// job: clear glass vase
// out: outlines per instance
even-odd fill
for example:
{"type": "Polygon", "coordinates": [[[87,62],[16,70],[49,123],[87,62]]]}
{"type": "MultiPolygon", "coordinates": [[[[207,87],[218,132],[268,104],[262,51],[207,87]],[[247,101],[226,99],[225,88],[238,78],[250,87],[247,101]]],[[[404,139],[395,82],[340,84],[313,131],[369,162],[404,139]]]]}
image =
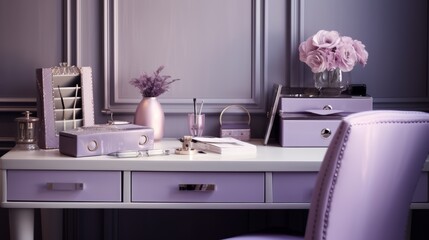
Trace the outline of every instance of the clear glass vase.
{"type": "Polygon", "coordinates": [[[330,71],[326,70],[322,72],[318,73],[314,73],[315,88],[319,89],[319,94],[323,96],[338,96],[344,91],[348,89],[350,77],[346,77],[345,78],[343,73],[339,68],[335,69],[330,71]]]}

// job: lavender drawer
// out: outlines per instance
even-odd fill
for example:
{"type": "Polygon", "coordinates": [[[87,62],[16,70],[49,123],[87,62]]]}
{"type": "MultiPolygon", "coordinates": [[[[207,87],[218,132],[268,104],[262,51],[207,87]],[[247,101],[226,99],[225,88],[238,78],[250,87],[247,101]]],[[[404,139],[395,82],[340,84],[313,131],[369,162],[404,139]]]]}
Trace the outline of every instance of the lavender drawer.
{"type": "Polygon", "coordinates": [[[7,200],[10,201],[75,201],[92,201],[117,202],[121,201],[121,171],[36,171],[14,170],[9,170],[7,173],[7,200]]]}
{"type": "Polygon", "coordinates": [[[264,173],[230,173],[206,172],[202,173],[186,172],[132,172],[132,202],[195,202],[212,203],[225,202],[229,203],[236,202],[244,202],[260,203],[264,202],[264,173]]]}
{"type": "Polygon", "coordinates": [[[273,203],[307,203],[311,202],[311,195],[313,191],[316,182],[317,176],[317,172],[286,172],[281,173],[273,173],[272,175],[273,203]]]}
{"type": "MultiPolygon", "coordinates": [[[[280,173],[273,173],[272,179],[273,199],[273,203],[307,203],[311,202],[311,197],[317,178],[317,172],[284,172],[280,173]]],[[[421,202],[428,202],[428,173],[422,173],[418,182],[412,201],[416,203],[421,202]]]]}
{"type": "Polygon", "coordinates": [[[302,119],[292,120],[288,120],[282,119],[280,122],[280,130],[279,141],[281,146],[286,147],[324,147],[328,146],[335,132],[339,125],[340,120],[306,120],[302,119]]]}
{"type": "Polygon", "coordinates": [[[304,112],[310,110],[322,110],[328,108],[332,110],[340,110],[344,112],[358,112],[363,111],[372,110],[373,101],[371,97],[352,97],[348,98],[281,98],[280,111],[283,112],[304,112]]]}

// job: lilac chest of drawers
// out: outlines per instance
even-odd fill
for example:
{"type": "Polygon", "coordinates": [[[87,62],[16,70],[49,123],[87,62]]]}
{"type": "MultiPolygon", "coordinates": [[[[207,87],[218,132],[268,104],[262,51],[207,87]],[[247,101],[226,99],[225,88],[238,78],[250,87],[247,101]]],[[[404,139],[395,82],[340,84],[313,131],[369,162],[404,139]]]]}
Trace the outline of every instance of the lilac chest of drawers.
{"type": "Polygon", "coordinates": [[[364,111],[372,110],[373,101],[371,97],[337,97],[333,98],[319,97],[281,97],[279,112],[280,118],[280,126],[279,141],[281,146],[286,147],[324,147],[328,146],[334,133],[343,117],[353,113],[364,111]]]}

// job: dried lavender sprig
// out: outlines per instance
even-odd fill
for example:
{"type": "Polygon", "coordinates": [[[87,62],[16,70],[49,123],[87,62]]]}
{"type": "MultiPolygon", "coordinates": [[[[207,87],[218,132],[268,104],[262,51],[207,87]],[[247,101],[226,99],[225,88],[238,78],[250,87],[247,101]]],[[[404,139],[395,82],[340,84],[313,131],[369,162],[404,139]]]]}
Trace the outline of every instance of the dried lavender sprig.
{"type": "Polygon", "coordinates": [[[165,75],[160,75],[161,72],[164,68],[164,66],[160,66],[153,74],[154,75],[150,76],[146,73],[143,73],[139,78],[135,78],[130,81],[130,84],[138,88],[143,97],[156,97],[168,91],[170,84],[176,81],[181,80],[179,79],[174,79],[169,81],[168,79],[172,77],[171,76],[165,75]]]}

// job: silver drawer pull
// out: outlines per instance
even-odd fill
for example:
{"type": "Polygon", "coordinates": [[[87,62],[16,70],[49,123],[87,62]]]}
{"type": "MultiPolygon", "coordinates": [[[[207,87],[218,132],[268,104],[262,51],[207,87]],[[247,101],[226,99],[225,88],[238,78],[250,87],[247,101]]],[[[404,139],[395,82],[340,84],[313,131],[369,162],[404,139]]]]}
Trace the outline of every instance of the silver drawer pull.
{"type": "Polygon", "coordinates": [[[214,191],[216,187],[216,185],[214,184],[179,184],[179,191],[188,191],[199,192],[203,192],[214,191]]]}
{"type": "Polygon", "coordinates": [[[330,129],[328,128],[323,128],[321,131],[321,135],[323,138],[327,138],[330,137],[331,133],[332,133],[330,129]]]}
{"type": "Polygon", "coordinates": [[[331,110],[334,108],[330,105],[325,105],[323,108],[323,110],[331,110]]]}
{"type": "Polygon", "coordinates": [[[74,191],[83,190],[84,186],[84,184],[82,183],[58,183],[54,182],[56,183],[47,183],[46,185],[48,190],[55,191],[74,191]]]}

